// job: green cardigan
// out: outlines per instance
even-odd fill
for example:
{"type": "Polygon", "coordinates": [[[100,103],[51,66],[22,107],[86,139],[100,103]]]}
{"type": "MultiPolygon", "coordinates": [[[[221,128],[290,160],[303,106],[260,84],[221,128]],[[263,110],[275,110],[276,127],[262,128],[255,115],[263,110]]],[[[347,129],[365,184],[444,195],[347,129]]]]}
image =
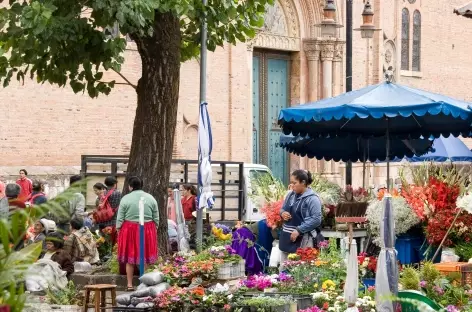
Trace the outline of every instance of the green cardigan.
{"type": "Polygon", "coordinates": [[[136,190],[124,196],[121,200],[118,210],[117,215],[116,228],[120,229],[124,221],[139,222],[139,202],[142,196],[144,199],[144,222],[154,221],[157,227],[159,223],[159,219],[158,206],[157,202],[153,196],[141,190],[136,190]]]}

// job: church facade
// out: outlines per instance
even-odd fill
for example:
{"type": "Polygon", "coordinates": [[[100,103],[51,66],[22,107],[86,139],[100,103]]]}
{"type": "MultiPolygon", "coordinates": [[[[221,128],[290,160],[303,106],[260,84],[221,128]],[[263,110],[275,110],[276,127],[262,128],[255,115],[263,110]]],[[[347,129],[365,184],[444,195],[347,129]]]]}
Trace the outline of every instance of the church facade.
{"type": "MultiPolygon", "coordinates": [[[[324,36],[321,27],[325,0],[276,0],[275,5],[267,8],[264,27],[252,41],[234,46],[227,45],[208,55],[208,100],[214,138],[213,159],[265,164],[280,178],[287,182],[289,172],[296,168],[308,168],[342,184],[344,180],[344,165],[340,163],[311,160],[288,154],[278,146],[281,131],[277,124],[279,109],[342,94],[345,90],[345,24],[346,0],[334,1],[336,5],[335,21],[338,26],[332,36],[324,36]]],[[[30,168],[31,175],[66,175],[78,171],[81,154],[124,155],[129,154],[136,99],[134,89],[118,84],[110,95],[93,100],[84,95],[76,95],[70,90],[25,81],[24,86],[13,82],[10,87],[0,90],[3,101],[0,117],[0,148],[3,157],[0,166],[0,176],[16,175],[20,167],[30,168]]],[[[377,30],[371,39],[362,38],[360,32],[353,31],[353,89],[382,82],[385,69],[392,67],[396,82],[466,100],[472,101],[472,76],[469,72],[472,68],[472,20],[454,14],[453,9],[464,4],[463,0],[439,0],[435,1],[415,0],[371,0],[377,30]]],[[[182,64],[178,118],[173,154],[176,159],[197,159],[197,151],[199,72],[199,61],[190,61],[182,64]]],[[[133,42],[129,42],[122,74],[135,83],[140,75],[140,60],[133,42]]],[[[385,165],[369,166],[369,184],[385,183],[385,165]]],[[[353,0],[353,29],[360,27],[365,0],[353,0]]],[[[354,164],[354,186],[362,183],[361,166],[354,164]]],[[[120,80],[109,73],[110,78],[120,80]]]]}

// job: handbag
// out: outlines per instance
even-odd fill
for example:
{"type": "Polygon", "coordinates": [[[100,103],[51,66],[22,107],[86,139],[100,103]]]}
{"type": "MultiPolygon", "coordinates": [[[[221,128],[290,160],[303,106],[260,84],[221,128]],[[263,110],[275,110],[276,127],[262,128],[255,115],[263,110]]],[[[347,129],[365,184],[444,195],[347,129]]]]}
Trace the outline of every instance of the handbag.
{"type": "Polygon", "coordinates": [[[99,206],[95,212],[94,211],[93,217],[96,223],[101,223],[109,221],[113,218],[115,214],[115,210],[111,207],[111,205],[108,200],[111,195],[113,192],[113,190],[110,190],[99,205],[99,206]]]}

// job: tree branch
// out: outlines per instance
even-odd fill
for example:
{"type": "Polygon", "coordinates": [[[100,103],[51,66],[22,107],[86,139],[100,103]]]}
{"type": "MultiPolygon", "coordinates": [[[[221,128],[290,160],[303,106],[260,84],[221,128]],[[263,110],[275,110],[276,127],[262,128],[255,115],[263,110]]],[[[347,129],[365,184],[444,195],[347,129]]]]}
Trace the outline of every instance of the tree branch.
{"type": "Polygon", "coordinates": [[[127,84],[132,87],[136,90],[137,90],[137,86],[131,83],[124,75],[117,71],[113,69],[112,70],[116,73],[125,81],[127,82],[125,83],[115,83],[118,84],[127,84]]]}
{"type": "MultiPolygon", "coordinates": [[[[116,82],[115,80],[114,84],[117,85],[125,85],[130,86],[134,88],[136,87],[133,85],[128,84],[130,83],[124,82],[116,82]]],[[[111,83],[111,81],[98,81],[98,82],[107,84],[111,83]]]]}

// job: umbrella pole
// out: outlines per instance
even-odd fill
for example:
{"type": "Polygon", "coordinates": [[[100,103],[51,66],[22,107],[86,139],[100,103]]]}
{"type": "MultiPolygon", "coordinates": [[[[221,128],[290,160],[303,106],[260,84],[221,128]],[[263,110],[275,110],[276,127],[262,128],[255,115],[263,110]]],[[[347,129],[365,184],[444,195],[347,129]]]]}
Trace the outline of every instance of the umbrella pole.
{"type": "MultiPolygon", "coordinates": [[[[207,57],[207,29],[206,14],[201,26],[201,39],[200,62],[200,102],[199,104],[206,102],[206,89],[207,57]]],[[[197,211],[196,234],[196,249],[197,253],[201,252],[203,243],[203,212],[201,208],[200,210],[197,203],[197,211]]],[[[199,197],[201,192],[201,186],[200,179],[196,179],[198,180],[198,187],[197,189],[199,197]]],[[[200,152],[199,150],[198,161],[198,172],[200,172],[200,163],[201,161],[200,152]]],[[[207,0],[201,0],[204,7],[207,5],[207,0]]],[[[199,106],[199,113],[200,111],[200,105],[199,106]]]]}
{"type": "Polygon", "coordinates": [[[388,193],[390,190],[390,160],[389,156],[390,146],[389,127],[389,119],[387,116],[386,123],[387,121],[386,139],[387,139],[386,144],[386,153],[387,171],[387,180],[386,184],[388,193]]]}

